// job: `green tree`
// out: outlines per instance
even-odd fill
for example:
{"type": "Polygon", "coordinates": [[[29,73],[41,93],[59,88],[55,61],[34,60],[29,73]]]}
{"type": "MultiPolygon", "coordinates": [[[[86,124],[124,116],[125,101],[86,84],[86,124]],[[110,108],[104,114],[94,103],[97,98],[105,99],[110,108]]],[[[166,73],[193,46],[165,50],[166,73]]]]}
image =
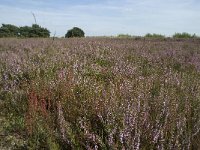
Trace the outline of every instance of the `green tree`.
{"type": "Polygon", "coordinates": [[[69,30],[68,31],[65,35],[65,38],[78,37],[84,37],[85,35],[84,31],[81,29],[77,27],[75,27],[69,30]]]}
{"type": "Polygon", "coordinates": [[[23,37],[42,37],[47,38],[45,37],[50,37],[50,31],[47,29],[40,26],[36,24],[33,24],[32,27],[24,26],[25,27],[20,27],[20,36],[23,37]]]}
{"type": "Polygon", "coordinates": [[[9,29],[7,28],[0,28],[0,35],[1,39],[3,37],[9,37],[10,33],[9,29]]]}
{"type": "Polygon", "coordinates": [[[32,27],[30,36],[33,37],[50,37],[50,31],[47,29],[40,26],[36,24],[33,24],[32,27]]]}
{"type": "Polygon", "coordinates": [[[27,26],[22,26],[24,27],[20,27],[20,37],[30,37],[30,35],[31,27],[27,26]]]}
{"type": "Polygon", "coordinates": [[[19,28],[16,26],[9,24],[2,24],[2,25],[0,29],[0,37],[17,37],[19,34],[19,28]]]}
{"type": "Polygon", "coordinates": [[[36,24],[33,24],[31,27],[27,26],[19,27],[9,24],[2,24],[2,26],[0,28],[0,37],[23,37],[27,38],[32,37],[42,37],[47,38],[45,37],[50,37],[50,31],[47,29],[40,26],[36,24]]]}

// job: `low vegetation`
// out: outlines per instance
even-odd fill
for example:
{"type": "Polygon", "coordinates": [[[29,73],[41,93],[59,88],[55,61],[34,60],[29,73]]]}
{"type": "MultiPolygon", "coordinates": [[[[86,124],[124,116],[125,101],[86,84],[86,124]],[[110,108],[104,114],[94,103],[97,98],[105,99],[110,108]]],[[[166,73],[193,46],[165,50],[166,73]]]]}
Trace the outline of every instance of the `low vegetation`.
{"type": "Polygon", "coordinates": [[[193,35],[185,32],[181,33],[175,33],[173,36],[173,38],[197,38],[197,37],[194,33],[193,35]]]}
{"type": "Polygon", "coordinates": [[[192,40],[177,41],[172,39],[162,40],[157,39],[149,40],[143,40],[111,38],[85,38],[81,39],[73,38],[67,40],[63,39],[57,39],[52,43],[51,39],[2,39],[0,41],[0,111],[0,149],[50,149],[54,150],[59,149],[200,149],[200,135],[200,42],[198,39],[192,40]]]}
{"type": "Polygon", "coordinates": [[[156,33],[152,34],[148,33],[144,36],[147,38],[165,38],[165,36],[160,34],[154,34],[156,33]]]}
{"type": "Polygon", "coordinates": [[[120,34],[116,36],[119,38],[132,38],[133,36],[129,34],[120,34]]]}

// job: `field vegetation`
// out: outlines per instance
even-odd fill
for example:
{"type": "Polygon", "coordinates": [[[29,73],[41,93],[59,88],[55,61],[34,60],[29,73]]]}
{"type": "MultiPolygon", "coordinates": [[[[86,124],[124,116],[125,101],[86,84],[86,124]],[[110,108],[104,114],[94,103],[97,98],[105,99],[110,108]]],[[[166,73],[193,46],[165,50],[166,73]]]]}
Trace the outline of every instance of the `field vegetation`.
{"type": "Polygon", "coordinates": [[[89,38],[51,39],[31,39],[1,38],[0,41],[0,149],[48,149],[52,150],[67,149],[103,149],[133,149],[137,150],[142,149],[144,150],[153,149],[165,150],[200,149],[200,142],[200,39],[182,39],[178,40],[170,39],[161,39],[157,38],[153,39],[115,38],[89,38]]]}

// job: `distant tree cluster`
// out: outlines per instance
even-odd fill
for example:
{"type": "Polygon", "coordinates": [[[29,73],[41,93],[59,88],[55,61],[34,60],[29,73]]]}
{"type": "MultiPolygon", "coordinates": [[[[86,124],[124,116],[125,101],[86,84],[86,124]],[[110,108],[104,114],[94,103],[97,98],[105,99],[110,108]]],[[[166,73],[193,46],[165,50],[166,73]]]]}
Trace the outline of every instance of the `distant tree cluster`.
{"type": "Polygon", "coordinates": [[[23,37],[27,38],[34,37],[42,37],[47,38],[45,37],[50,37],[50,31],[47,29],[40,26],[36,24],[33,24],[31,27],[29,26],[18,27],[14,25],[8,24],[2,24],[2,26],[0,28],[0,37],[23,37]]]}
{"type": "MultiPolygon", "coordinates": [[[[153,33],[147,33],[146,35],[142,36],[135,36],[128,34],[120,34],[116,36],[119,38],[132,38],[139,39],[143,37],[146,38],[152,38],[163,39],[168,37],[166,36],[161,34],[153,33]]],[[[198,36],[194,34],[190,34],[186,32],[182,32],[184,33],[175,33],[173,36],[172,34],[172,38],[199,38],[198,36]]]]}
{"type": "MultiPolygon", "coordinates": [[[[50,37],[50,31],[46,28],[44,28],[40,26],[37,24],[32,24],[32,26],[26,26],[18,27],[14,25],[8,24],[2,24],[2,26],[0,28],[0,38],[7,37],[18,37],[27,38],[38,37],[42,37],[47,38],[45,37],[50,37]]],[[[80,37],[85,37],[85,34],[83,30],[77,27],[73,27],[72,29],[68,30],[66,34],[65,33],[65,38],[80,37]]]]}
{"type": "Polygon", "coordinates": [[[181,33],[175,33],[173,36],[173,38],[196,38],[197,37],[194,33],[193,35],[185,32],[181,33]]]}
{"type": "MultiPolygon", "coordinates": [[[[14,25],[10,24],[2,24],[2,26],[0,28],[0,38],[5,37],[17,37],[28,38],[37,37],[41,37],[45,38],[50,37],[50,31],[46,28],[42,27],[37,24],[32,24],[32,26],[26,26],[18,27],[14,25]]],[[[144,37],[145,38],[166,38],[166,36],[165,35],[153,33],[154,34],[148,33],[144,36],[135,36],[128,34],[120,34],[116,36],[119,38],[131,38],[140,39],[144,37]]],[[[81,37],[85,37],[85,33],[84,32],[81,28],[77,27],[73,27],[72,29],[68,30],[66,34],[65,33],[65,38],[81,37]]],[[[199,36],[197,36],[194,34],[190,34],[186,32],[182,32],[184,33],[176,33],[171,37],[174,38],[199,38],[199,36]]]]}

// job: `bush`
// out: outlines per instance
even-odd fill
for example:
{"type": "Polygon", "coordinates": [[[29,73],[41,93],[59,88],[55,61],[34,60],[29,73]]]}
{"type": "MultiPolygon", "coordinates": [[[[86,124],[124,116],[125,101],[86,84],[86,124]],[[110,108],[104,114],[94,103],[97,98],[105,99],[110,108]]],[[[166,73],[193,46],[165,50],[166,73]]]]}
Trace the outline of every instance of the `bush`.
{"type": "Polygon", "coordinates": [[[152,34],[148,33],[144,36],[147,38],[165,38],[165,36],[160,34],[156,34],[154,33],[152,34]]]}
{"type": "Polygon", "coordinates": [[[65,38],[78,37],[84,37],[85,35],[83,34],[85,34],[83,30],[77,27],[75,27],[69,30],[68,31],[65,35],[65,38]]]}
{"type": "Polygon", "coordinates": [[[120,34],[116,37],[123,38],[131,38],[132,36],[128,34],[120,34]]]}
{"type": "Polygon", "coordinates": [[[175,33],[173,36],[173,38],[195,38],[197,36],[194,34],[192,35],[188,33],[184,32],[182,33],[175,33]]]}

